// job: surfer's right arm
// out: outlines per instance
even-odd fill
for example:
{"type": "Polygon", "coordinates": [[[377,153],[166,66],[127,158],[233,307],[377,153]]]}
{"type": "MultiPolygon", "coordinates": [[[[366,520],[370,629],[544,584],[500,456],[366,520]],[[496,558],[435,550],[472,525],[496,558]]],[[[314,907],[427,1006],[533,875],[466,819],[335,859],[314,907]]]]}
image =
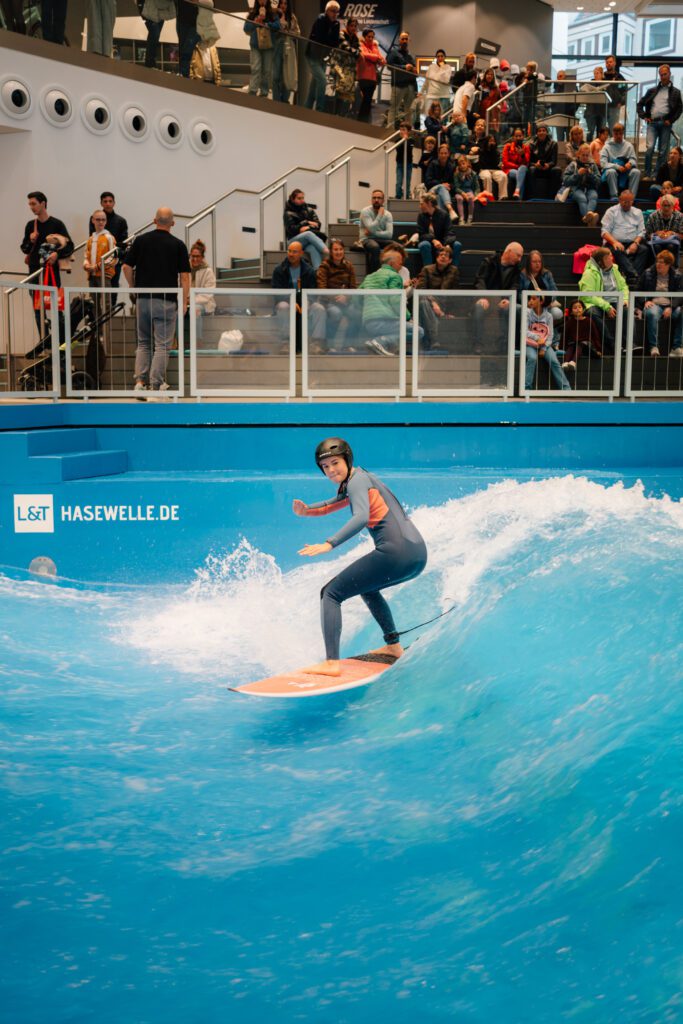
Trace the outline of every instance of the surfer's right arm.
{"type": "Polygon", "coordinates": [[[294,514],[301,516],[317,516],[326,515],[348,506],[350,502],[348,498],[339,499],[335,497],[319,502],[308,505],[299,499],[294,499],[292,506],[294,514]]]}

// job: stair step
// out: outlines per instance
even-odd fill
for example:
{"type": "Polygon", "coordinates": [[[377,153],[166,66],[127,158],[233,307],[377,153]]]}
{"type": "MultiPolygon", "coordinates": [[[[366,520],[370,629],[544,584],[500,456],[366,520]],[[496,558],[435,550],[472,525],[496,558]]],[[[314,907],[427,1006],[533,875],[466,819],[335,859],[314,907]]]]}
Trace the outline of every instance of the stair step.
{"type": "Polygon", "coordinates": [[[97,449],[97,434],[93,428],[65,429],[45,430],[26,432],[26,453],[29,457],[34,456],[51,455],[97,449]]]}
{"type": "Polygon", "coordinates": [[[55,483],[63,481],[125,473],[128,468],[128,453],[124,450],[99,450],[81,451],[65,454],[56,454],[33,456],[29,460],[28,471],[32,483],[55,483]]]}

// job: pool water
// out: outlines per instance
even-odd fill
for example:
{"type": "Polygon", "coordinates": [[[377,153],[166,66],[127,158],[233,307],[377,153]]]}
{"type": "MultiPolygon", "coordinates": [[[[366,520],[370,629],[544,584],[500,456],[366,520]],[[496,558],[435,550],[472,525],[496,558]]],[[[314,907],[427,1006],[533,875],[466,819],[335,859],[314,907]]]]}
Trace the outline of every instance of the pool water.
{"type": "MultiPolygon", "coordinates": [[[[683,636],[679,618],[683,583],[683,508],[657,486],[572,476],[499,480],[474,489],[452,476],[451,494],[414,510],[431,555],[427,571],[389,597],[401,629],[453,608],[433,625],[417,630],[401,663],[370,687],[316,699],[274,702],[235,695],[226,687],[321,656],[317,597],[323,582],[370,545],[366,539],[303,566],[276,553],[320,538],[307,521],[287,521],[271,551],[247,531],[227,547],[208,549],[193,573],[164,583],[111,587],[37,581],[17,572],[0,575],[2,862],[0,1020],[14,1024],[270,1022],[553,1022],[674,1022],[683,1015],[680,854],[683,843],[683,636]]],[[[360,600],[345,604],[343,653],[352,654],[381,642],[360,600]]],[[[420,494],[419,474],[399,485],[399,496],[420,494]]]]}

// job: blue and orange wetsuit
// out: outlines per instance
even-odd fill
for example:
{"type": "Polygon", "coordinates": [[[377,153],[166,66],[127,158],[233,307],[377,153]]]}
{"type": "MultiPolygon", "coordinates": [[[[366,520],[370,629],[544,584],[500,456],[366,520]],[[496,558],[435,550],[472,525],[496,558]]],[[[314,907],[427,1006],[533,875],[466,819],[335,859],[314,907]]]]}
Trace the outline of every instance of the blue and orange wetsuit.
{"type": "Polygon", "coordinates": [[[385,643],[396,644],[399,638],[391,611],[380,590],[413,579],[421,573],[427,563],[427,552],[424,540],[392,492],[377,477],[357,466],[340,487],[335,498],[307,506],[306,516],[326,515],[347,506],[351,507],[352,516],[348,523],[326,541],[335,548],[367,527],[375,544],[375,550],[354,562],[326,584],[321,591],[321,619],[327,659],[338,660],[342,624],[340,603],[353,596],[360,596],[383,631],[385,643]]]}

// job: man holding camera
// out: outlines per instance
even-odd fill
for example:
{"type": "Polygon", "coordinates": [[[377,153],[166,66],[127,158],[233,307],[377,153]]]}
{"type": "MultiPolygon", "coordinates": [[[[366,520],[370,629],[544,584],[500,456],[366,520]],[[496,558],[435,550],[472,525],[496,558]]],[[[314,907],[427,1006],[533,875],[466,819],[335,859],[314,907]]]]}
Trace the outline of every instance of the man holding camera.
{"type": "MultiPolygon", "coordinates": [[[[60,284],[59,260],[67,259],[73,253],[74,245],[67,229],[61,220],[47,213],[47,196],[38,190],[28,194],[28,205],[33,217],[26,225],[20,248],[24,254],[29,276],[44,268],[44,272],[36,279],[36,283],[47,283],[59,288],[60,284]]],[[[44,310],[48,308],[48,302],[45,298],[41,301],[39,292],[34,292],[34,308],[39,337],[43,336],[44,310]]],[[[60,323],[64,322],[61,315],[60,323]]]]}

